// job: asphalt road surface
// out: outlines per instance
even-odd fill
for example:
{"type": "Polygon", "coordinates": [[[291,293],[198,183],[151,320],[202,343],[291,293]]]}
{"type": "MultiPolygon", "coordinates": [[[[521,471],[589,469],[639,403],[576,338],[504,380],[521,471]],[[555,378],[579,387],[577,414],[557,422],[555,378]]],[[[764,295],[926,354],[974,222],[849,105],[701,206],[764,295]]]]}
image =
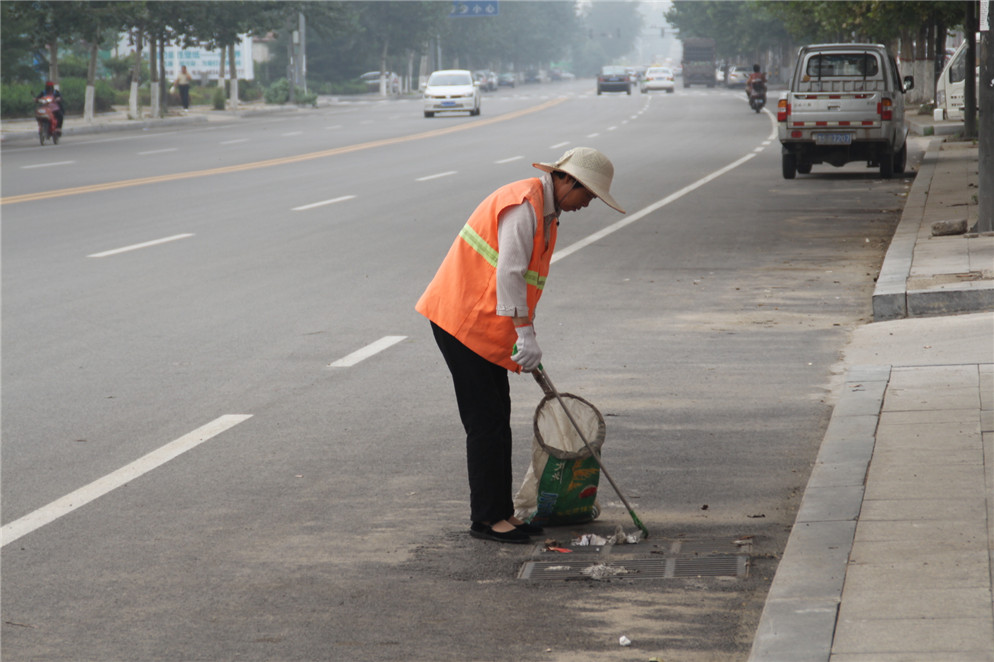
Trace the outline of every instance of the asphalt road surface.
{"type": "MultiPolygon", "coordinates": [[[[359,660],[743,660],[745,656],[830,413],[841,351],[854,327],[869,321],[872,285],[910,184],[907,178],[884,180],[858,163],[783,181],[772,115],[751,113],[741,91],[678,88],[674,94],[596,94],[592,80],[498,90],[485,96],[481,116],[423,117],[419,100],[366,100],[339,106],[168,130],[67,137],[59,146],[4,145],[2,156],[2,522],[2,643],[4,660],[359,660]],[[624,217],[600,202],[561,218],[558,249],[536,324],[545,366],[558,387],[597,404],[608,422],[603,461],[653,535],[634,548],[662,558],[674,540],[748,541],[749,576],[540,581],[517,578],[526,560],[549,557],[532,546],[503,546],[470,538],[463,438],[448,373],[415,302],[474,206],[499,185],[538,173],[530,166],[580,144],[599,148],[615,162],[614,197],[629,211],[624,217]]],[[[529,375],[513,376],[516,482],[529,466],[532,413],[542,394],[529,375]]],[[[633,523],[606,481],[601,480],[601,518],[588,525],[547,530],[563,545],[582,533],[634,532],[633,523]]]]}

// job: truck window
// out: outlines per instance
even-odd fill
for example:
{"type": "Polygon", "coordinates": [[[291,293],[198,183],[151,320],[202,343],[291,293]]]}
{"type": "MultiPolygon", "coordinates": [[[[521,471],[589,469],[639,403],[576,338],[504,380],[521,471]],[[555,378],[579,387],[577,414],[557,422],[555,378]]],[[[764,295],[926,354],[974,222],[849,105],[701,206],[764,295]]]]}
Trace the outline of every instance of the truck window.
{"type": "Polygon", "coordinates": [[[893,78],[894,89],[898,91],[903,91],[904,86],[897,63],[894,57],[890,55],[888,55],[893,78]]]}
{"type": "Polygon", "coordinates": [[[949,83],[957,83],[965,80],[966,74],[966,50],[962,49],[949,68],[949,83]]]}
{"type": "Polygon", "coordinates": [[[868,52],[862,53],[818,53],[809,58],[805,73],[812,78],[843,77],[875,77],[879,72],[879,64],[876,56],[868,52]]]}

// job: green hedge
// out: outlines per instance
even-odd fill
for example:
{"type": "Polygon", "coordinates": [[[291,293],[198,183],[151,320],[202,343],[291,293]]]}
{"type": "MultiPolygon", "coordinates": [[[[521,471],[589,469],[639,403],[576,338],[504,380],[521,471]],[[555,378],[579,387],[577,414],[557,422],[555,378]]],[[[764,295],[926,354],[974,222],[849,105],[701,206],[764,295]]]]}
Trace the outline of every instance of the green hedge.
{"type": "MultiPolygon", "coordinates": [[[[0,88],[0,114],[4,117],[32,117],[35,109],[34,97],[43,90],[43,85],[15,84],[3,84],[0,88]]],[[[82,114],[84,110],[86,81],[82,78],[63,78],[59,86],[63,98],[64,110],[67,114],[82,114]]],[[[95,95],[94,100],[95,112],[109,111],[115,101],[115,93],[108,81],[98,80],[95,85],[95,95]]]]}

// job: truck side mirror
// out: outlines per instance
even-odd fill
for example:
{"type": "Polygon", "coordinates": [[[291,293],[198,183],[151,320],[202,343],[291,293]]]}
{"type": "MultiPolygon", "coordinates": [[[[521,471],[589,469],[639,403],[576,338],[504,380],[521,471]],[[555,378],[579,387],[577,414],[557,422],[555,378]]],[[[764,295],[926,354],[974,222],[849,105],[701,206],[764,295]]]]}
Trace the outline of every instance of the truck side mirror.
{"type": "Polygon", "coordinates": [[[914,76],[906,76],[904,79],[904,90],[905,92],[914,88],[914,76]]]}

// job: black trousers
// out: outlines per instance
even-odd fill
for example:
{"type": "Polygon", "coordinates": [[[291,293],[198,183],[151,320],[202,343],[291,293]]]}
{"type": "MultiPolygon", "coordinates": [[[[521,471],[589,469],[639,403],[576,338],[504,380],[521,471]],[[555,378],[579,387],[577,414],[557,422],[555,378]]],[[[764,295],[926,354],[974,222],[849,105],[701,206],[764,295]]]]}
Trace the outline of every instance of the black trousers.
{"type": "Polygon", "coordinates": [[[432,322],[434,336],[452,376],[460,416],[466,433],[467,465],[470,490],[471,518],[473,522],[497,522],[513,515],[512,476],[512,439],[510,422],[511,408],[508,370],[481,357],[432,322]]]}

